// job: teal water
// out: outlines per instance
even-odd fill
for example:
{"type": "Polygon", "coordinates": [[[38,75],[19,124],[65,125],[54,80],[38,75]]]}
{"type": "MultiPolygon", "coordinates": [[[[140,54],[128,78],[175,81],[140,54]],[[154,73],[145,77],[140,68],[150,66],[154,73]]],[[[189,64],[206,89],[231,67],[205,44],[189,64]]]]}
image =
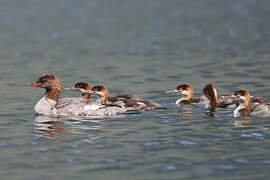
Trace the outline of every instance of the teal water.
{"type": "MultiPolygon", "coordinates": [[[[226,1],[200,0],[167,1],[157,0],[142,1],[102,0],[64,0],[54,1],[28,0],[22,1],[0,1],[0,126],[1,130],[0,143],[0,179],[137,179],[269,179],[270,159],[269,151],[270,145],[269,118],[254,117],[246,118],[232,118],[232,111],[219,110],[214,117],[210,117],[202,107],[188,106],[175,107],[176,96],[168,95],[164,92],[185,82],[194,86],[195,95],[201,95],[203,86],[207,83],[215,84],[219,94],[228,93],[240,88],[247,88],[252,95],[260,95],[270,101],[269,84],[270,73],[269,32],[270,3],[266,0],[257,1],[251,0],[226,1]],[[33,112],[34,105],[44,93],[42,89],[22,87],[24,83],[35,81],[40,75],[53,72],[60,78],[64,87],[72,87],[76,81],[86,81],[92,84],[106,84],[111,94],[127,92],[134,93],[141,97],[150,99],[169,107],[168,109],[104,118],[73,119],[69,118],[53,119],[54,123],[41,123],[50,119],[43,117],[34,117],[33,112]]],[[[70,92],[63,92],[62,97],[78,96],[70,92]]]]}

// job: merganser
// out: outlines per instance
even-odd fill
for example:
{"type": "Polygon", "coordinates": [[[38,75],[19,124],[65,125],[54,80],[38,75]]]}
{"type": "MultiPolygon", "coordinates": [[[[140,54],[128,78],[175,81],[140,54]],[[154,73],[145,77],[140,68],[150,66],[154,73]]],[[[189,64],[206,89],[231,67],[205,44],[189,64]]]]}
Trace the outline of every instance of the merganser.
{"type": "MultiPolygon", "coordinates": [[[[103,85],[97,85],[99,86],[94,86],[92,89],[92,94],[96,94],[98,98],[97,97],[97,102],[106,105],[118,106],[122,108],[129,108],[129,110],[136,110],[134,111],[143,110],[149,110],[159,108],[161,108],[161,104],[160,106],[159,104],[149,100],[143,100],[132,94],[121,94],[117,96],[115,96],[109,97],[108,89],[103,85]]],[[[86,92],[84,87],[80,86],[81,93],[86,92]]]]}
{"type": "Polygon", "coordinates": [[[85,82],[79,82],[75,84],[75,87],[71,88],[65,88],[65,90],[75,91],[80,93],[82,98],[85,99],[90,99],[91,97],[91,93],[92,95],[91,90],[92,89],[91,85],[85,82]]]}
{"type": "Polygon", "coordinates": [[[44,96],[39,100],[35,106],[34,110],[36,115],[57,116],[94,116],[113,115],[126,112],[129,108],[111,107],[107,107],[107,106],[92,100],[85,100],[81,98],[65,98],[59,99],[60,94],[62,89],[61,84],[59,80],[55,75],[51,74],[46,74],[38,79],[35,83],[25,84],[23,86],[37,87],[44,88],[46,91],[44,96]]]}
{"type": "Polygon", "coordinates": [[[183,97],[179,99],[174,103],[177,104],[192,104],[190,103],[199,104],[206,104],[207,99],[206,98],[205,96],[197,97],[193,97],[193,88],[188,84],[181,84],[176,87],[176,89],[172,90],[166,91],[166,93],[171,94],[182,94],[183,96],[183,97]]]}
{"type": "Polygon", "coordinates": [[[203,90],[204,95],[206,96],[208,100],[205,106],[205,108],[210,110],[211,111],[215,111],[215,110],[217,107],[222,108],[233,108],[236,106],[235,97],[234,95],[229,94],[220,96],[219,98],[217,95],[217,91],[214,85],[212,84],[206,84],[203,90]]]}
{"type": "MultiPolygon", "coordinates": [[[[239,106],[238,105],[239,103],[235,94],[228,94],[222,95],[218,97],[217,95],[217,91],[214,85],[212,84],[208,84],[204,86],[203,92],[208,100],[206,104],[205,108],[211,110],[211,111],[215,111],[216,108],[225,108],[234,109],[239,106]]],[[[260,104],[266,102],[262,97],[256,96],[255,97],[251,96],[250,97],[250,102],[253,104],[260,104]]]]}
{"type": "Polygon", "coordinates": [[[246,116],[250,116],[251,111],[250,106],[250,95],[247,90],[243,89],[240,89],[240,90],[235,91],[235,95],[238,99],[239,103],[238,107],[234,110],[234,117],[246,116]]]}
{"type": "Polygon", "coordinates": [[[253,115],[264,116],[270,116],[270,104],[260,97],[256,97],[256,98],[252,103],[251,98],[251,97],[249,93],[246,89],[241,89],[236,91],[235,92],[235,96],[236,96],[239,103],[238,107],[234,110],[234,117],[247,116],[253,115]]]}

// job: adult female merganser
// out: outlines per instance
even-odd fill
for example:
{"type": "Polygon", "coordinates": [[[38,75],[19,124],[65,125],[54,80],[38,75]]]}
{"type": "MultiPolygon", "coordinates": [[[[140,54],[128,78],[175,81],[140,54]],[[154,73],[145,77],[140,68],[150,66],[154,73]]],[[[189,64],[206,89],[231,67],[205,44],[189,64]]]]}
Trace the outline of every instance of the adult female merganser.
{"type": "Polygon", "coordinates": [[[172,90],[166,91],[166,93],[171,94],[182,94],[183,96],[183,97],[179,99],[174,103],[177,104],[192,104],[190,103],[199,104],[206,104],[207,99],[206,98],[205,96],[197,97],[193,97],[193,88],[188,84],[181,84],[176,87],[176,89],[172,90]]]}
{"type": "Polygon", "coordinates": [[[234,110],[234,117],[247,116],[253,115],[264,116],[270,116],[270,104],[260,97],[256,97],[256,101],[253,100],[253,102],[251,101],[251,97],[249,93],[246,89],[241,89],[236,91],[235,90],[235,95],[239,103],[238,107],[234,110]]]}
{"type": "MultiPolygon", "coordinates": [[[[132,94],[122,94],[115,96],[111,96],[109,97],[108,89],[103,85],[94,86],[92,89],[92,91],[87,91],[87,89],[82,86],[77,86],[77,88],[75,84],[76,89],[67,89],[70,90],[79,91],[82,93],[91,92],[89,93],[97,95],[97,102],[98,102],[105,105],[113,106],[117,106],[123,108],[129,108],[129,110],[136,110],[134,111],[143,110],[149,110],[159,108],[161,108],[161,105],[158,104],[149,100],[143,100],[132,94]]],[[[85,97],[85,99],[89,99],[90,97],[89,98],[85,97]]]]}
{"type": "Polygon", "coordinates": [[[61,92],[61,84],[59,80],[54,74],[48,74],[41,77],[34,83],[29,84],[25,84],[25,86],[36,87],[44,88],[46,91],[44,96],[39,100],[35,106],[34,111],[35,109],[35,114],[39,115],[56,116],[94,116],[113,115],[126,112],[129,108],[111,107],[107,107],[107,106],[92,100],[85,100],[81,98],[65,98],[59,99],[61,92]]]}

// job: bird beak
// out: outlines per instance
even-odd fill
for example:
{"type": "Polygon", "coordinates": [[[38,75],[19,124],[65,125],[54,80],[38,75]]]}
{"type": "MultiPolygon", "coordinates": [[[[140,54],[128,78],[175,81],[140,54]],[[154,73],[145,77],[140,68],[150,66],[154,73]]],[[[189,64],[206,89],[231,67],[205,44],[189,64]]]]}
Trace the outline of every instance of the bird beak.
{"type": "Polygon", "coordinates": [[[72,91],[79,91],[79,89],[77,88],[72,88],[74,87],[70,88],[64,88],[65,90],[72,91]]]}
{"type": "Polygon", "coordinates": [[[91,90],[86,90],[78,88],[71,87],[73,88],[65,88],[65,90],[73,91],[83,93],[87,93],[92,94],[95,92],[91,90]]]}
{"type": "Polygon", "coordinates": [[[28,84],[24,84],[24,86],[35,87],[39,87],[40,85],[36,83],[30,83],[28,84]]]}
{"type": "Polygon", "coordinates": [[[176,89],[175,89],[173,90],[166,91],[167,94],[176,94],[181,92],[176,89]]]}

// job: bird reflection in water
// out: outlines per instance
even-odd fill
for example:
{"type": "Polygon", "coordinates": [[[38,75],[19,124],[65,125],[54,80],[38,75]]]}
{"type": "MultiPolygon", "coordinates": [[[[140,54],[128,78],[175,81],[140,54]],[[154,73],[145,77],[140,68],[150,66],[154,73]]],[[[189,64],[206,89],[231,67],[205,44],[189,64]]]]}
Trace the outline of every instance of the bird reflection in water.
{"type": "Polygon", "coordinates": [[[248,127],[251,123],[252,122],[250,117],[243,117],[243,120],[241,117],[241,120],[235,119],[233,125],[239,127],[248,127]]]}
{"type": "Polygon", "coordinates": [[[193,115],[194,106],[191,104],[180,104],[182,105],[177,105],[176,113],[177,111],[177,113],[182,115],[183,117],[183,115],[187,117],[192,117],[193,115]]]}
{"type": "Polygon", "coordinates": [[[187,117],[192,117],[193,115],[193,107],[194,109],[193,105],[189,104],[185,105],[182,107],[181,115],[182,114],[187,117]]]}
{"type": "Polygon", "coordinates": [[[56,117],[36,116],[34,120],[35,130],[34,132],[36,136],[45,138],[52,139],[55,141],[62,141],[66,139],[64,135],[67,133],[76,134],[80,134],[87,133],[90,137],[89,141],[99,139],[96,135],[84,131],[91,130],[104,130],[103,125],[102,127],[103,122],[102,120],[75,118],[73,117],[72,119],[68,118],[60,117],[56,117]]]}
{"type": "Polygon", "coordinates": [[[59,125],[63,124],[63,119],[61,118],[56,118],[41,116],[36,116],[34,120],[35,130],[35,132],[34,130],[36,136],[48,138],[53,139],[57,139],[60,137],[59,134],[64,132],[67,129],[59,125]]]}
{"type": "Polygon", "coordinates": [[[210,111],[206,111],[206,115],[210,117],[217,117],[216,112],[214,111],[208,110],[210,111]]]}

